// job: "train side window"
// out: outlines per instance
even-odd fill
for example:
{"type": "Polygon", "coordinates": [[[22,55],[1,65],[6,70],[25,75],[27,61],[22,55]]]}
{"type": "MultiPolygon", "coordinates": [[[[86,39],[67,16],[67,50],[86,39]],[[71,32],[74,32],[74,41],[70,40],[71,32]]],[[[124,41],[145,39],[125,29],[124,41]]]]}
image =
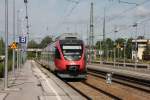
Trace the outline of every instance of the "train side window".
{"type": "Polygon", "coordinates": [[[58,49],[59,48],[55,48],[55,58],[60,59],[61,57],[60,58],[60,53],[58,49]]]}

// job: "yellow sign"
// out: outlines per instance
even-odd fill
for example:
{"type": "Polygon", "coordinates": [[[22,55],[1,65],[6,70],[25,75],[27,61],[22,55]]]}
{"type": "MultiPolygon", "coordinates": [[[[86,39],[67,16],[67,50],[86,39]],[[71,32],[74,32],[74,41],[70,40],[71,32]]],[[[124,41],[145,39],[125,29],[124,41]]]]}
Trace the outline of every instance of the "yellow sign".
{"type": "Polygon", "coordinates": [[[17,47],[16,42],[13,42],[11,45],[12,50],[13,49],[16,49],[17,47]]]}

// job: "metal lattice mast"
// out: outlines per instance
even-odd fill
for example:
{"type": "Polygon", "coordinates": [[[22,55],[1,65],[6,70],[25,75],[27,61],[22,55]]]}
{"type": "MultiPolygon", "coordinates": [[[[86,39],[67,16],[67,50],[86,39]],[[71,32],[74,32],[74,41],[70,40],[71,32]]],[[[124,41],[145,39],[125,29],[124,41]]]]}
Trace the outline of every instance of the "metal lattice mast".
{"type": "Polygon", "coordinates": [[[26,9],[26,14],[25,18],[27,22],[26,23],[27,32],[28,38],[28,43],[29,41],[29,25],[28,12],[28,0],[24,0],[25,5],[26,9]]]}
{"type": "Polygon", "coordinates": [[[93,18],[93,2],[91,3],[90,16],[90,36],[89,34],[90,38],[89,40],[90,42],[89,46],[90,44],[90,63],[93,58],[93,56],[94,52],[93,54],[94,48],[94,31],[93,18]],[[91,55],[91,53],[92,53],[92,54],[91,55]]]}

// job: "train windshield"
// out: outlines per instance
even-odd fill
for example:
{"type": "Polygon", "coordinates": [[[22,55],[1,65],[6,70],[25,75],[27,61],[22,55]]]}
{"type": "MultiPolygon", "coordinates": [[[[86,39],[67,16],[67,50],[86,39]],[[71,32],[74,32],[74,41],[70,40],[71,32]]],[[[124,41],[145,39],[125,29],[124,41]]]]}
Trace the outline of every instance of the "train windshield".
{"type": "Polygon", "coordinates": [[[62,45],[62,51],[65,59],[68,60],[79,60],[81,58],[82,54],[82,45],[62,45]]]}

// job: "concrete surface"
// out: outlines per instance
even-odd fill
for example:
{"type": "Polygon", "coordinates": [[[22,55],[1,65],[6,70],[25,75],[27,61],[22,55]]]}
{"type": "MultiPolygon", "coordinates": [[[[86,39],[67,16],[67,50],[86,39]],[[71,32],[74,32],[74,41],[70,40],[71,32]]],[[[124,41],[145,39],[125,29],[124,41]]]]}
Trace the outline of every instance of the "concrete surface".
{"type": "Polygon", "coordinates": [[[101,65],[87,65],[87,68],[90,69],[98,70],[110,73],[121,75],[133,77],[141,79],[150,80],[150,73],[139,72],[137,71],[125,69],[118,68],[112,67],[108,67],[101,65]]]}
{"type": "Polygon", "coordinates": [[[12,79],[12,75],[10,73],[9,78],[9,88],[6,90],[3,89],[3,82],[1,79],[0,84],[0,100],[81,100],[86,99],[79,94],[71,88],[66,85],[64,83],[51,73],[50,72],[48,73],[52,76],[50,77],[49,77],[40,70],[36,62],[30,60],[28,61],[27,61],[21,69],[19,73],[18,71],[16,75],[17,77],[14,79],[12,79]]]}

